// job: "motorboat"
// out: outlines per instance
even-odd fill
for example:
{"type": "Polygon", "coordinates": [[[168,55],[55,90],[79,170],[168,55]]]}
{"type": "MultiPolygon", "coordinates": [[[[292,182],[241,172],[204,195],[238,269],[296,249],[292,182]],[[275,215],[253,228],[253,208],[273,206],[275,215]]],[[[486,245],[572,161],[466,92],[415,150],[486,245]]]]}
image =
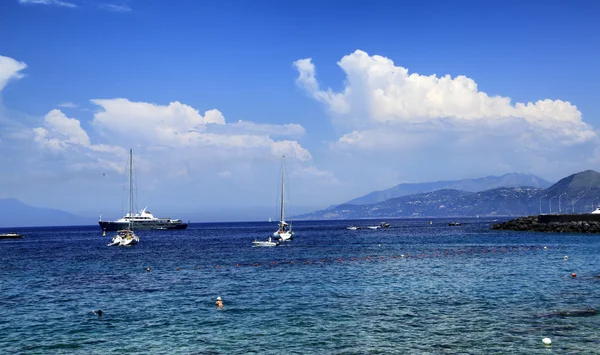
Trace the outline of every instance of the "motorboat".
{"type": "Polygon", "coordinates": [[[381,228],[389,228],[390,226],[390,224],[386,222],[381,222],[380,225],[381,228]]]}
{"type": "Polygon", "coordinates": [[[0,239],[21,239],[24,237],[20,234],[16,233],[3,233],[5,234],[0,234],[0,239]]]}
{"type": "Polygon", "coordinates": [[[591,214],[600,214],[600,207],[598,207],[593,211],[592,210],[591,214]]]}
{"type": "Polygon", "coordinates": [[[368,229],[376,230],[382,228],[379,226],[367,226],[368,229]]]}
{"type": "Polygon", "coordinates": [[[254,247],[274,247],[279,245],[279,243],[278,241],[274,241],[273,242],[272,237],[268,237],[265,241],[254,240],[253,243],[252,243],[254,247]]]}
{"type": "Polygon", "coordinates": [[[358,226],[349,226],[345,228],[348,230],[359,230],[363,228],[359,226],[358,226]]]}

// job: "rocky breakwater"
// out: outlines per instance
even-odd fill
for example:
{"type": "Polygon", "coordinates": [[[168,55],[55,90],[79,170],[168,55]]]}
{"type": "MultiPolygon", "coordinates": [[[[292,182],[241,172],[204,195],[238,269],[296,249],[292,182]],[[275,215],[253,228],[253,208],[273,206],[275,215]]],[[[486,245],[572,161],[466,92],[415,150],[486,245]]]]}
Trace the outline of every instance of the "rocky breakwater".
{"type": "Polygon", "coordinates": [[[543,232],[574,233],[600,233],[600,221],[561,221],[544,223],[540,222],[538,216],[527,216],[518,218],[501,223],[494,224],[491,229],[500,230],[528,231],[543,232]]]}

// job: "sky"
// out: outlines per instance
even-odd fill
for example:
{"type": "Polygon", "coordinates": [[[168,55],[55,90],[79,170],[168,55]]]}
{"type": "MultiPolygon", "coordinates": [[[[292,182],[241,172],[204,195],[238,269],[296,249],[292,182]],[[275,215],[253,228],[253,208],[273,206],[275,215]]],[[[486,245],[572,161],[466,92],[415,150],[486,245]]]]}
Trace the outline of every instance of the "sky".
{"type": "Polygon", "coordinates": [[[472,178],[516,172],[533,174],[552,181],[585,169],[600,170],[600,114],[599,99],[600,3],[589,1],[374,1],[13,0],[1,0],[0,5],[0,166],[0,198],[14,198],[35,206],[62,209],[79,215],[120,217],[128,151],[133,148],[138,208],[147,207],[157,215],[188,218],[196,221],[276,218],[281,156],[285,155],[289,213],[301,213],[341,203],[361,195],[403,183],[472,178]]]}

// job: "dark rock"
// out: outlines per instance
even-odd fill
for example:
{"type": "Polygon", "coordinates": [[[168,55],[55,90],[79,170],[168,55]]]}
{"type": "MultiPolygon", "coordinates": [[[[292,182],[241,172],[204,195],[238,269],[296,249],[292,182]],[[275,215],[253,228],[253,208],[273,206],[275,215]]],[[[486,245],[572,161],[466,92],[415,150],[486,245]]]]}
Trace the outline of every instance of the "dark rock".
{"type": "MultiPolygon", "coordinates": [[[[529,231],[544,232],[567,233],[600,233],[600,222],[594,221],[569,220],[570,216],[561,216],[561,220],[557,222],[553,221],[548,223],[540,223],[538,217],[539,216],[529,216],[525,217],[521,217],[501,223],[494,224],[491,229],[500,230],[529,231]]],[[[581,215],[575,215],[572,219],[581,218],[581,215]]]]}

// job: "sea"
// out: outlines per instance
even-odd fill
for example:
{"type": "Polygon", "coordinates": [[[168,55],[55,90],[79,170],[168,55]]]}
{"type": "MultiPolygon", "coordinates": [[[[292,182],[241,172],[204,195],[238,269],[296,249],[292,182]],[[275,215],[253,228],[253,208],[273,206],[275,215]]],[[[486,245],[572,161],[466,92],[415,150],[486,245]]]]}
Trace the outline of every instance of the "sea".
{"type": "Polygon", "coordinates": [[[0,354],[450,354],[600,354],[600,276],[600,235],[491,231],[492,219],[457,219],[388,219],[390,228],[347,230],[347,225],[377,225],[380,221],[299,221],[294,223],[295,240],[274,248],[253,248],[253,239],[266,239],[276,228],[275,222],[193,224],[184,231],[139,231],[140,243],[132,247],[107,247],[111,234],[103,236],[98,226],[76,227],[12,228],[25,236],[20,240],[0,240],[0,354]],[[214,306],[217,296],[225,302],[222,310],[214,306]],[[542,338],[551,338],[552,346],[543,345],[542,338]],[[451,221],[463,222],[462,226],[448,226],[451,221]],[[93,313],[101,308],[102,316],[93,313]]]}

